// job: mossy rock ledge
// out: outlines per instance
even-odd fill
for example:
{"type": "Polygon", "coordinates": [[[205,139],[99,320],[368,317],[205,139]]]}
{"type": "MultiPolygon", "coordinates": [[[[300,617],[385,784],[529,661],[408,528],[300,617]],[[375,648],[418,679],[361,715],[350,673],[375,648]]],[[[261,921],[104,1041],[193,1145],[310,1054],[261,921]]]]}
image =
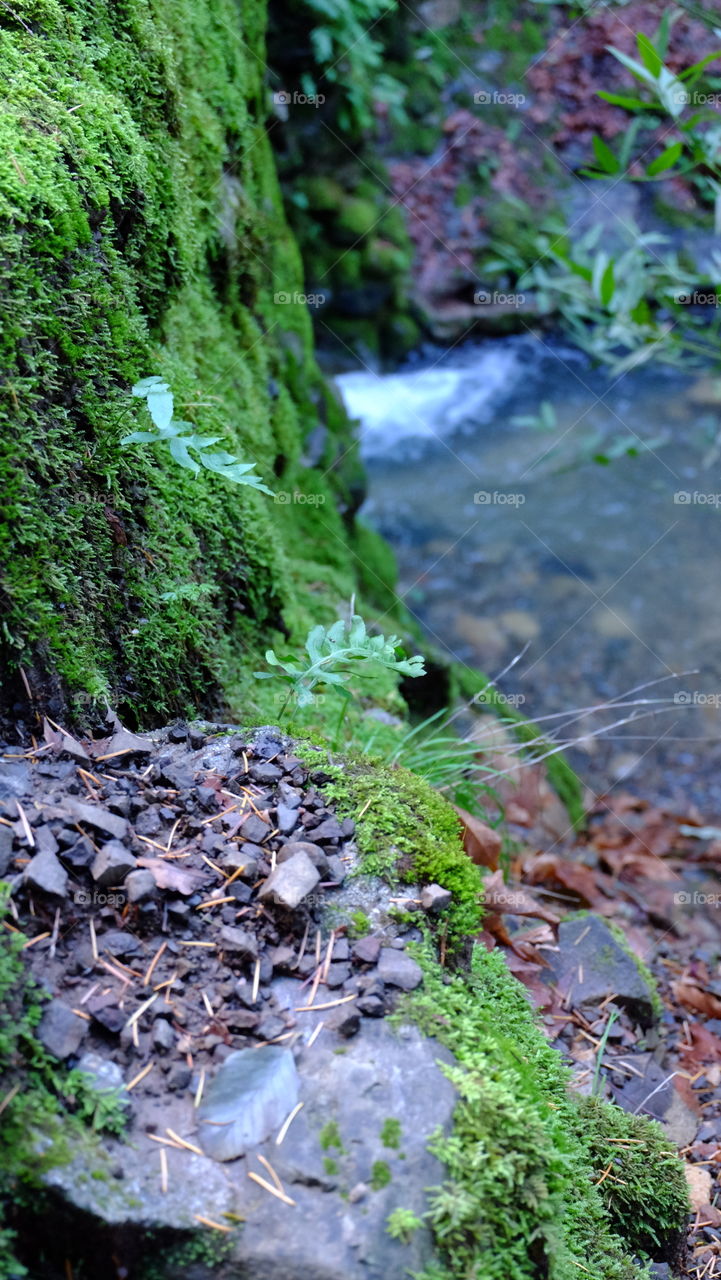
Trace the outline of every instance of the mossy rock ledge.
{"type": "Polygon", "coordinates": [[[129,724],[160,724],[172,714],[255,711],[253,675],[269,642],[303,639],[311,624],[335,620],[337,606],[357,589],[355,510],[362,497],[362,478],[350,425],[315,364],[300,255],[286,222],[266,126],[272,98],[264,81],[265,0],[122,0],[21,0],[0,10],[0,51],[6,79],[0,112],[0,254],[3,382],[0,391],[0,714],[8,722],[34,705],[67,724],[89,719],[108,699],[129,724]],[[195,477],[172,460],[166,448],[143,444],[121,448],[122,436],[150,425],[143,405],[128,394],[135,381],[159,374],[173,389],[176,416],[221,439],[226,450],[254,466],[276,499],[204,470],[195,477]]]}
{"type": "MultiPolygon", "coordinates": [[[[406,770],[385,768],[290,738],[270,725],[257,730],[203,724],[204,745],[192,749],[162,733],[152,734],[154,758],[179,785],[203,789],[199,768],[232,786],[245,750],[256,760],[283,760],[310,803],[334,809],[349,864],[343,888],[319,887],[302,909],[324,948],[341,925],[339,937],[374,942],[388,965],[399,955],[410,978],[391,1018],[366,1015],[350,1034],[328,989],[309,1011],[309,981],[291,971],[263,979],[278,1009],[289,1012],[291,1032],[283,1037],[284,1071],[297,1072],[287,1109],[303,1102],[280,1145],[276,1128],[223,1164],[201,1152],[202,1127],[212,1113],[194,1109],[197,1081],[169,1089],[155,1063],[154,1086],[132,1093],[132,1120],[125,1135],[91,1143],[69,1135],[64,1158],[45,1173],[45,1238],[82,1265],[88,1280],[105,1280],[108,1256],[119,1256],[135,1280],[404,1280],[409,1270],[429,1280],[569,1280],[587,1272],[597,1280],[634,1280],[648,1273],[639,1257],[673,1258],[688,1205],[682,1167],[658,1126],[603,1102],[569,1093],[569,1072],[542,1033],[524,988],[512,977],[502,954],[472,943],[480,921],[482,874],[463,853],[457,817],[436,792],[406,770]],[[431,880],[451,891],[453,901],[435,916],[403,907],[431,880]],[[147,1136],[173,1132],[191,1147],[166,1147],[169,1183],[163,1192],[158,1144],[147,1136]],[[270,1193],[270,1167],[281,1181],[285,1202],[270,1193]],[[619,1176],[598,1182],[609,1163],[619,1176]],[[233,1227],[229,1236],[207,1224],[233,1227]]],[[[237,967],[222,944],[207,980],[215,991],[251,985],[252,969],[237,967]]],[[[248,940],[203,914],[203,935],[248,949],[248,940]]],[[[279,933],[301,933],[303,924],[264,898],[279,933]]],[[[164,936],[179,961],[187,925],[164,936]]],[[[206,1103],[228,1058],[208,1068],[206,1103]]]]}

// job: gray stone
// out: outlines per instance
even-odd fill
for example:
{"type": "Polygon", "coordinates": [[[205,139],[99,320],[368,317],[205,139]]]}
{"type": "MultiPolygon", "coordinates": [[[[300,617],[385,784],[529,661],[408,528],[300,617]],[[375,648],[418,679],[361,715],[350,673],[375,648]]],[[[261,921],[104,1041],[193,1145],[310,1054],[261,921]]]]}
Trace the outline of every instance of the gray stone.
{"type": "Polygon", "coordinates": [[[423,975],[419,964],[405,953],[389,947],[381,949],[378,964],[378,972],[380,977],[386,984],[398,987],[406,991],[412,990],[419,986],[422,981],[423,975]]]}
{"type": "Polygon", "coordinates": [[[342,962],[329,964],[325,980],[327,986],[331,989],[342,986],[351,976],[351,971],[350,964],[342,962]]]}
{"type": "Polygon", "coordinates": [[[89,826],[116,840],[121,840],[127,837],[129,829],[127,820],[99,806],[81,803],[71,798],[67,798],[64,805],[79,824],[89,826]]]}
{"type": "Polygon", "coordinates": [[[32,858],[25,869],[24,876],[24,882],[29,889],[40,891],[53,897],[62,898],[67,897],[68,875],[54,853],[48,851],[38,853],[32,858]]]}
{"type": "Polygon", "coordinates": [[[276,824],[279,830],[282,835],[289,835],[296,827],[298,820],[298,815],[297,810],[279,802],[276,809],[276,824]]]}
{"type": "Polygon", "coordinates": [[[617,1061],[621,1067],[625,1066],[634,1074],[624,1080],[623,1086],[612,1088],[614,1100],[621,1108],[634,1114],[640,1114],[656,1120],[661,1124],[670,1140],[681,1149],[694,1142],[700,1124],[701,1112],[685,1081],[677,1079],[668,1068],[657,1063],[652,1054],[631,1054],[618,1055],[617,1061]]]}
{"type": "Polygon", "coordinates": [[[259,898],[263,901],[272,901],[288,909],[295,909],[306,895],[312,892],[320,880],[319,872],[307,854],[302,850],[276,867],[259,891],[259,898]]]}
{"type": "Polygon", "coordinates": [[[231,1054],[222,1065],[215,1077],[206,1087],[198,1114],[200,1141],[203,1151],[217,1162],[232,1160],[267,1139],[279,1128],[298,1102],[299,1080],[292,1051],[280,1046],[264,1046],[256,1050],[247,1049],[231,1054]]]}
{"type": "Polygon", "coordinates": [[[604,919],[592,914],[561,922],[558,933],[558,950],[545,953],[550,966],[549,981],[555,982],[566,1007],[596,1005],[609,997],[626,1008],[631,1016],[643,1026],[650,1026],[655,1020],[652,987],[633,957],[618,941],[604,919]]]}
{"type": "Polygon", "coordinates": [[[377,962],[381,948],[381,939],[374,936],[367,936],[358,940],[353,946],[352,951],[353,959],[357,962],[363,964],[374,964],[377,962]]]}
{"type": "Polygon", "coordinates": [[[91,868],[91,873],[94,880],[99,887],[104,888],[121,884],[129,873],[137,868],[137,861],[118,840],[111,840],[100,848],[93,861],[91,868]]]}
{"type": "Polygon", "coordinates": [[[153,1026],[152,1039],[153,1047],[163,1053],[168,1052],[174,1048],[177,1038],[176,1033],[164,1018],[157,1018],[153,1026]]]}
{"type": "Polygon", "coordinates": [[[289,809],[298,809],[301,804],[301,794],[293,788],[286,781],[281,781],[278,785],[278,793],[279,801],[289,809]]]}
{"type": "MultiPolygon", "coordinates": [[[[160,1190],[157,1146],[146,1134],[163,1134],[168,1126],[200,1147],[192,1098],[198,1081],[173,1081],[176,1063],[167,1079],[175,1087],[155,1095],[140,1089],[130,1095],[135,1115],[131,1142],[119,1142],[105,1135],[96,1147],[69,1134],[69,1158],[44,1174],[45,1182],[58,1193],[68,1229],[112,1231],[122,1227],[124,1240],[141,1250],[146,1231],[201,1233],[195,1214],[222,1221],[225,1213],[236,1213],[246,1220],[223,1267],[229,1275],[252,1276],[256,1280],[407,1280],[408,1272],[439,1269],[429,1230],[421,1227],[407,1244],[391,1239],[386,1230],[387,1215],[400,1204],[421,1218],[427,1208],[427,1188],[443,1182],[444,1168],[426,1149],[433,1131],[449,1132],[457,1095],[438,1064],[452,1061],[447,1051],[412,1027],[392,1028],[387,1021],[365,1022],[360,1036],[344,1041],[344,1054],[337,1054],[338,1036],[322,1033],[310,1048],[302,1050],[297,1066],[302,1110],[294,1117],[280,1146],[274,1141],[291,1105],[263,1144],[236,1163],[221,1164],[205,1156],[166,1149],[170,1175],[167,1192],[160,1190]],[[251,1169],[266,1180],[270,1179],[256,1154],[266,1156],[295,1205],[284,1206],[246,1175],[251,1169]],[[344,1151],[329,1153],[338,1159],[339,1173],[327,1172],[321,1133],[330,1120],[338,1124],[344,1151]],[[400,1123],[401,1145],[397,1151],[383,1146],[382,1127],[388,1116],[400,1123]],[[372,1171],[375,1161],[386,1161],[392,1174],[389,1186],[371,1192],[372,1171]],[[332,1193],[340,1187],[359,1189],[349,1200],[332,1193]]],[[[274,994],[289,1011],[304,1003],[300,981],[282,978],[273,984],[274,994]]],[[[306,1036],[328,1016],[328,1010],[296,1015],[306,1036]]],[[[192,1267],[195,1280],[210,1280],[218,1271],[196,1263],[192,1267]]],[[[249,1051],[255,1059],[264,1054],[289,1051],[275,1046],[249,1051]]],[[[177,1280],[189,1280],[190,1271],[180,1270],[177,1280]]],[[[232,1056],[219,1068],[216,1080],[232,1061],[232,1056]]],[[[129,1079],[139,1068],[134,1063],[127,1072],[129,1079]]]]}
{"type": "Polygon", "coordinates": [[[42,825],[34,828],[33,833],[35,840],[35,848],[37,852],[49,852],[54,854],[58,854],[59,844],[49,825],[42,825]]]}
{"type": "Polygon", "coordinates": [[[0,825],[0,877],[4,876],[8,870],[13,857],[13,832],[11,827],[0,825]]]}
{"type": "Polygon", "coordinates": [[[221,865],[229,874],[240,869],[239,878],[252,882],[258,877],[258,860],[243,851],[253,846],[246,845],[240,848],[236,846],[229,846],[221,859],[221,865]]]}
{"type": "Polygon", "coordinates": [[[276,863],[279,864],[287,861],[298,853],[303,852],[308,856],[322,878],[326,877],[329,872],[328,858],[324,851],[318,846],[308,841],[294,841],[283,845],[276,855],[276,863]]]}
{"type": "Polygon", "coordinates": [[[13,761],[3,760],[0,770],[0,800],[24,796],[30,788],[30,766],[24,761],[13,761]]]}
{"type": "Polygon", "coordinates": [[[157,896],[157,885],[151,872],[144,869],[139,869],[130,872],[125,879],[124,888],[129,902],[133,904],[146,901],[157,896]]]}
{"type": "Polygon", "coordinates": [[[438,912],[448,906],[452,900],[452,892],[435,883],[423,888],[421,892],[421,905],[423,910],[430,913],[438,912]]]}
{"type": "Polygon", "coordinates": [[[88,1022],[77,1014],[60,999],[53,999],[46,1007],[37,1030],[38,1037],[46,1049],[58,1059],[63,1060],[76,1053],[88,1029],[88,1022]]]}
{"type": "Polygon", "coordinates": [[[339,840],[343,837],[343,832],[340,824],[337,819],[333,817],[329,817],[323,821],[316,827],[312,829],[311,834],[314,841],[328,842],[339,840]]]}
{"type": "Polygon", "coordinates": [[[239,827],[239,832],[243,840],[249,841],[258,844],[268,835],[271,829],[270,826],[255,814],[251,814],[239,827]]]}
{"type": "Polygon", "coordinates": [[[138,938],[125,930],[119,929],[113,929],[99,936],[97,940],[100,950],[109,952],[113,955],[121,958],[138,956],[143,954],[143,948],[138,938]]]}
{"type": "Polygon", "coordinates": [[[227,926],[220,930],[220,947],[225,952],[254,960],[258,957],[258,945],[256,936],[239,928],[227,926]]]}

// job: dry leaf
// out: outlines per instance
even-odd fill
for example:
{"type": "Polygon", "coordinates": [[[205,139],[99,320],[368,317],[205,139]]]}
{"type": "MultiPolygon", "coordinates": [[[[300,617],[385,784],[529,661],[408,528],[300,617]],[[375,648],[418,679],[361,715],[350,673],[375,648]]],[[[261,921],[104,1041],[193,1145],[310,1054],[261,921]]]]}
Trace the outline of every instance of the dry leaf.
{"type": "Polygon", "coordinates": [[[453,806],[461,821],[463,828],[463,848],[474,864],[487,867],[494,871],[498,869],[502,841],[498,832],[460,807],[453,806]]]}
{"type": "Polygon", "coordinates": [[[682,981],[678,981],[671,984],[671,988],[675,999],[686,1007],[692,1010],[710,1018],[721,1018],[721,999],[689,983],[682,981]]]}
{"type": "Polygon", "coordinates": [[[190,895],[197,889],[204,879],[203,874],[192,870],[179,868],[159,858],[145,857],[139,857],[137,861],[139,866],[148,869],[154,877],[156,884],[159,888],[174,891],[184,895],[190,895]]]}

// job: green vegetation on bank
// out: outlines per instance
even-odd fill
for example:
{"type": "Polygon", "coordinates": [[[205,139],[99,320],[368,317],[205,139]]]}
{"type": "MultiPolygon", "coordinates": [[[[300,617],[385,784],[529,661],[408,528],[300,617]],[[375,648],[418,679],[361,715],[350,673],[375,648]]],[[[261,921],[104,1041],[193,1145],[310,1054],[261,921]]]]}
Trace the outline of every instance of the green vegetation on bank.
{"type": "Polygon", "coordinates": [[[569,1072],[538,1027],[528,997],[510,973],[501,954],[475,946],[470,971],[451,974],[440,968],[428,943],[420,953],[425,975],[423,990],[413,996],[408,1009],[426,1033],[435,1035],[453,1051],[459,1066],[446,1069],[460,1095],[451,1135],[434,1143],[434,1150],[446,1167],[444,1184],[431,1192],[428,1216],[445,1268],[428,1272],[424,1280],[453,1280],[476,1273],[486,1280],[534,1280],[541,1274],[552,1280],[571,1280],[586,1271],[597,1280],[632,1280],[644,1273],[634,1256],[672,1257],[678,1247],[689,1204],[683,1166],[658,1125],[601,1101],[568,1093],[569,1072]],[[608,1164],[614,1169],[614,1181],[598,1182],[608,1164]]]}

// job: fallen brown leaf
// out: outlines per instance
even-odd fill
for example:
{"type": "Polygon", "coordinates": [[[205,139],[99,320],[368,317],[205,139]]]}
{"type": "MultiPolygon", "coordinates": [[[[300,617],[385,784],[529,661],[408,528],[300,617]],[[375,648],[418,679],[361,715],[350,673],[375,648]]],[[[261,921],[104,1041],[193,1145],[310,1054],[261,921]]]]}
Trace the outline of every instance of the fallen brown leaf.
{"type": "Polygon", "coordinates": [[[485,823],[476,818],[464,809],[454,805],[463,827],[463,846],[465,851],[475,864],[487,867],[494,871],[498,869],[501,846],[502,842],[499,833],[485,823]]]}
{"type": "Polygon", "coordinates": [[[158,887],[162,889],[166,889],[186,895],[190,895],[197,889],[204,878],[203,874],[192,870],[179,868],[164,860],[148,857],[139,857],[137,861],[139,866],[149,870],[153,876],[158,887]]]}

